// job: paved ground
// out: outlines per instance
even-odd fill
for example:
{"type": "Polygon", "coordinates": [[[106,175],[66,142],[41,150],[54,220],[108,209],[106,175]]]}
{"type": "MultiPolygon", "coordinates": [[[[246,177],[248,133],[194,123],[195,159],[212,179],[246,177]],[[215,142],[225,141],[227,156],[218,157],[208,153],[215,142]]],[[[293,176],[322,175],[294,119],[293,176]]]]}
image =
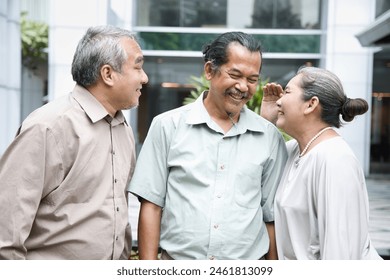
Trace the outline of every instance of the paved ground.
{"type": "MultiPolygon", "coordinates": [[[[370,203],[370,232],[371,238],[375,247],[378,251],[380,255],[386,259],[390,259],[390,176],[376,178],[370,177],[366,179],[370,203]]],[[[139,201],[131,194],[129,203],[130,221],[133,232],[133,239],[137,240],[137,230],[139,207],[139,201]]]]}
{"type": "Polygon", "coordinates": [[[387,259],[390,259],[390,178],[381,177],[383,178],[367,178],[367,187],[369,195],[370,205],[370,232],[371,238],[375,247],[378,251],[380,255],[387,259]]]}

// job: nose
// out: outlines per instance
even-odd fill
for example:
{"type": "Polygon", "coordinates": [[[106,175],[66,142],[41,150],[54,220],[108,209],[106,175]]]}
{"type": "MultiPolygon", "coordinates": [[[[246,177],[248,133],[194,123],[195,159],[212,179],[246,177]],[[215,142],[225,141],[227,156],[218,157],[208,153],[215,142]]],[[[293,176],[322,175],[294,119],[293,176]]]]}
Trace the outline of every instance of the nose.
{"type": "Polygon", "coordinates": [[[239,79],[241,80],[237,80],[235,87],[238,90],[245,93],[246,91],[247,93],[249,89],[246,79],[239,79]]]}
{"type": "Polygon", "coordinates": [[[143,70],[142,69],[143,73],[143,76],[141,82],[143,84],[149,83],[148,82],[148,77],[145,71],[143,70]]]}

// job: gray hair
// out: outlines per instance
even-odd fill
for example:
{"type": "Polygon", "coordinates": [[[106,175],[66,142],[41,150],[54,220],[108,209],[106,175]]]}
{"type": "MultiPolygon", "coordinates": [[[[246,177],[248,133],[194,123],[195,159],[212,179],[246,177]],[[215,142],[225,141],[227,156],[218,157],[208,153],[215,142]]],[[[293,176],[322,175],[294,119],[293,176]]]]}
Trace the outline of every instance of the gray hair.
{"type": "Polygon", "coordinates": [[[297,73],[302,75],[301,87],[304,91],[303,99],[306,101],[311,99],[314,96],[318,97],[320,103],[322,108],[321,119],[326,123],[332,126],[339,128],[342,124],[340,120],[340,113],[343,120],[349,122],[353,120],[356,115],[362,115],[368,111],[368,105],[367,101],[361,98],[351,99],[346,96],[341,82],[335,74],[327,70],[314,67],[304,67],[299,69],[297,73]]]}
{"type": "Polygon", "coordinates": [[[79,42],[73,58],[71,71],[74,81],[78,84],[85,87],[95,84],[99,77],[101,67],[106,64],[110,65],[114,71],[121,72],[123,63],[127,60],[127,55],[119,41],[125,37],[136,40],[135,36],[130,31],[112,26],[97,26],[95,27],[90,27],[79,42]]]}

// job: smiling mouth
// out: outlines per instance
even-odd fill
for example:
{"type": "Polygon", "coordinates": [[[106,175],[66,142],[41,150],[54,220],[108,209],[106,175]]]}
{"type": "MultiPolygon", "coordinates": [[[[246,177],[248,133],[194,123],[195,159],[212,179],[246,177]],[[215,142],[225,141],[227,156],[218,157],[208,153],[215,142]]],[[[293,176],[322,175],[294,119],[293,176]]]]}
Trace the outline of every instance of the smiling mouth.
{"type": "Polygon", "coordinates": [[[236,100],[240,101],[244,99],[247,99],[248,95],[249,94],[238,91],[228,91],[227,94],[232,98],[236,100]]]}

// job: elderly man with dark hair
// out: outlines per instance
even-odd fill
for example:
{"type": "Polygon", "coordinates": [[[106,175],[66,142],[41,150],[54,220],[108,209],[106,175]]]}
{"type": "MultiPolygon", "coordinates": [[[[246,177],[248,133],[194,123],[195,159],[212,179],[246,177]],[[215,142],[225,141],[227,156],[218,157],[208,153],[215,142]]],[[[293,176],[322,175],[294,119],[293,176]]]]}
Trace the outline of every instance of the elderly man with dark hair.
{"type": "Polygon", "coordinates": [[[141,202],[138,238],[140,259],[156,259],[159,245],[163,249],[161,259],[247,259],[276,258],[275,237],[273,227],[273,206],[275,193],[286,159],[286,150],[283,138],[275,126],[244,106],[256,92],[262,63],[262,55],[260,45],[252,36],[239,32],[229,32],[219,36],[210,44],[204,47],[203,53],[205,62],[204,69],[206,78],[210,81],[210,89],[206,91],[193,103],[157,116],[153,121],[141,151],[129,191],[138,196],[141,202]]]}

